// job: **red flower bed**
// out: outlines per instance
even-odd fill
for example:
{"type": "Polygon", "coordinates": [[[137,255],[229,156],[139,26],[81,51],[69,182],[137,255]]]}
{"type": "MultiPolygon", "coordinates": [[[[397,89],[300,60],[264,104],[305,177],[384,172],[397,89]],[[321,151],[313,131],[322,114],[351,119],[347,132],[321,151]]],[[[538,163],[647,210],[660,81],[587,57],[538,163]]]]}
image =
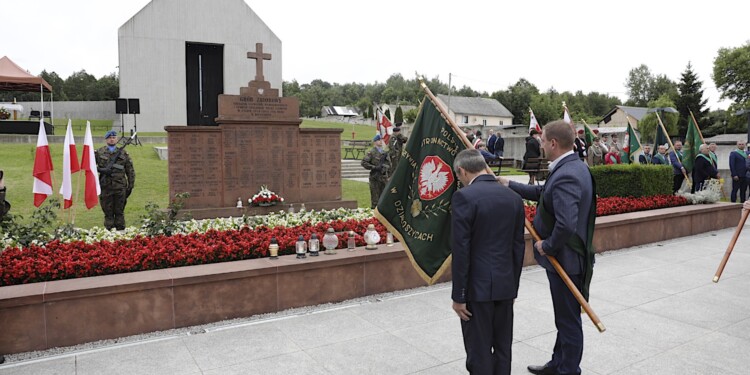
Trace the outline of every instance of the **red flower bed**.
{"type": "MultiPolygon", "coordinates": [[[[642,198],[626,197],[613,197],[597,198],[597,208],[596,206],[597,217],[632,212],[671,207],[681,206],[689,204],[686,198],[680,196],[668,195],[659,195],[642,198]]],[[[536,206],[525,206],[525,213],[528,220],[532,221],[536,211],[536,206]]]]}
{"type": "MultiPolygon", "coordinates": [[[[373,223],[381,238],[381,243],[385,242],[387,229],[374,218],[364,220],[339,220],[327,223],[307,224],[289,228],[279,227],[274,228],[260,227],[252,229],[218,231],[213,229],[205,233],[194,233],[183,235],[146,237],[140,236],[131,240],[105,241],[92,244],[81,242],[62,243],[54,240],[43,247],[9,248],[0,253],[0,286],[103,275],[138,271],[266,257],[271,237],[276,237],[280,248],[280,255],[293,254],[298,237],[302,235],[307,241],[314,232],[321,239],[329,226],[339,233],[354,231],[357,246],[365,245],[363,234],[369,224],[373,223]]],[[[601,216],[688,204],[685,198],[673,196],[655,196],[646,198],[601,198],[597,200],[597,215],[601,216]]],[[[532,220],[537,206],[526,206],[526,217],[532,220]]],[[[346,248],[346,235],[339,235],[339,249],[346,248]]]]}
{"type": "MultiPolygon", "coordinates": [[[[267,256],[271,237],[277,237],[280,255],[294,253],[296,240],[301,234],[307,241],[314,232],[322,239],[328,226],[339,232],[354,231],[357,246],[365,245],[363,235],[368,225],[372,223],[381,236],[381,243],[385,242],[387,230],[374,218],[364,220],[340,220],[330,223],[306,224],[289,228],[278,227],[274,228],[258,227],[253,230],[246,229],[221,231],[211,230],[205,233],[194,233],[183,235],[146,237],[140,236],[131,240],[107,241],[91,244],[80,242],[62,243],[54,240],[44,247],[32,246],[22,249],[10,247],[0,254],[0,286],[103,275],[164,268],[258,258],[267,256]]],[[[339,235],[339,249],[346,248],[348,238],[344,235],[339,235]]]]}

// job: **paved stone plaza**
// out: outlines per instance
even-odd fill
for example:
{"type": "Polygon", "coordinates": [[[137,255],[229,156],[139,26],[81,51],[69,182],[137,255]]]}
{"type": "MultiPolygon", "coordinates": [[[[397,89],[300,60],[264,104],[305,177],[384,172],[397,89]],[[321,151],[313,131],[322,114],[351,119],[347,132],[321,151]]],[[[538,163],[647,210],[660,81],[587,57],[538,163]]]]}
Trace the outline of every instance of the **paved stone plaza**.
{"type": "MultiPolygon", "coordinates": [[[[241,321],[168,334],[130,343],[107,343],[61,353],[48,351],[33,359],[28,355],[11,355],[5,365],[0,365],[0,374],[386,374],[462,374],[465,359],[458,319],[450,308],[450,283],[370,297],[338,304],[268,315],[261,319],[241,321]]],[[[586,316],[584,328],[586,343],[582,367],[585,374],[746,374],[745,356],[750,345],[750,250],[747,244],[750,230],[741,235],[720,282],[715,285],[711,280],[735,229],[727,229],[670,241],[605,253],[598,256],[592,287],[591,305],[607,328],[606,333],[598,333],[586,316]]],[[[524,374],[526,364],[543,364],[549,357],[555,337],[552,310],[545,273],[537,266],[524,268],[515,314],[513,374],[524,374]]]]}

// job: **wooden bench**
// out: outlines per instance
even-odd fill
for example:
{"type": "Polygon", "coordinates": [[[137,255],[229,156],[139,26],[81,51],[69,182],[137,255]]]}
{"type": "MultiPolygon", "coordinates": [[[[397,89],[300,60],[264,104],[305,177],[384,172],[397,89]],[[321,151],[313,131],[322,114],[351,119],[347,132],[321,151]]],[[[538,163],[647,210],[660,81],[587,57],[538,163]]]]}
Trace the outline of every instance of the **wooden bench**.
{"type": "Polygon", "coordinates": [[[515,159],[509,158],[503,158],[502,157],[495,159],[487,161],[487,164],[491,169],[496,167],[498,169],[494,173],[495,175],[499,175],[504,172],[503,167],[507,168],[511,168],[515,167],[516,163],[515,164],[515,159]]]}
{"type": "Polygon", "coordinates": [[[529,158],[526,162],[522,171],[531,174],[535,174],[537,185],[541,181],[546,180],[549,173],[549,163],[547,159],[543,158],[529,158]]]}
{"type": "Polygon", "coordinates": [[[372,141],[364,140],[342,140],[342,147],[344,151],[343,159],[359,159],[363,158],[369,147],[372,141]]]}

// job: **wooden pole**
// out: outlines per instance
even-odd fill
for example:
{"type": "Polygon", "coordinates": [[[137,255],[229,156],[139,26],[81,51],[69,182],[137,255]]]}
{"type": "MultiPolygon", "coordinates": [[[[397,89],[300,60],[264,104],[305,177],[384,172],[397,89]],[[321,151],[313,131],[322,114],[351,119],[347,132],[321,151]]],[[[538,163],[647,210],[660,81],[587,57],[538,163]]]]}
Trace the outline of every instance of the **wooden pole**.
{"type": "Polygon", "coordinates": [[[744,226],[749,214],[750,214],[750,210],[743,209],[741,217],[737,227],[720,264],[713,279],[714,284],[718,282],[732,252],[738,238],[744,226]]]}
{"type": "MultiPolygon", "coordinates": [[[[554,256],[546,255],[548,259],[558,274],[563,280],[568,288],[599,331],[603,333],[606,329],[603,324],[583,296],[554,256]]],[[[433,102],[451,127],[459,136],[464,144],[468,148],[472,148],[471,144],[468,140],[463,132],[453,121],[448,114],[448,111],[443,108],[441,102],[437,100],[421,78],[420,83],[421,87],[428,97],[433,102]]],[[[539,241],[542,239],[528,220],[524,218],[524,225],[531,235],[534,241],[539,241]]],[[[487,173],[492,173],[491,169],[487,168],[487,173]]]]}

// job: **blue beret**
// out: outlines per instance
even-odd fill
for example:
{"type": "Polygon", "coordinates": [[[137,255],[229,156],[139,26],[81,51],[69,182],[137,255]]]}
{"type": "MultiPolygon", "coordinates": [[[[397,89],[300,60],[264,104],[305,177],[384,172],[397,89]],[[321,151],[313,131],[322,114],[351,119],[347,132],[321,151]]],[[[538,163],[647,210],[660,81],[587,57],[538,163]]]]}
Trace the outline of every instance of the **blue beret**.
{"type": "Polygon", "coordinates": [[[111,130],[106,133],[104,139],[114,136],[116,137],[117,136],[117,132],[113,130],[111,130]]]}
{"type": "Polygon", "coordinates": [[[382,139],[380,134],[378,134],[373,138],[373,142],[378,141],[382,139]]]}

